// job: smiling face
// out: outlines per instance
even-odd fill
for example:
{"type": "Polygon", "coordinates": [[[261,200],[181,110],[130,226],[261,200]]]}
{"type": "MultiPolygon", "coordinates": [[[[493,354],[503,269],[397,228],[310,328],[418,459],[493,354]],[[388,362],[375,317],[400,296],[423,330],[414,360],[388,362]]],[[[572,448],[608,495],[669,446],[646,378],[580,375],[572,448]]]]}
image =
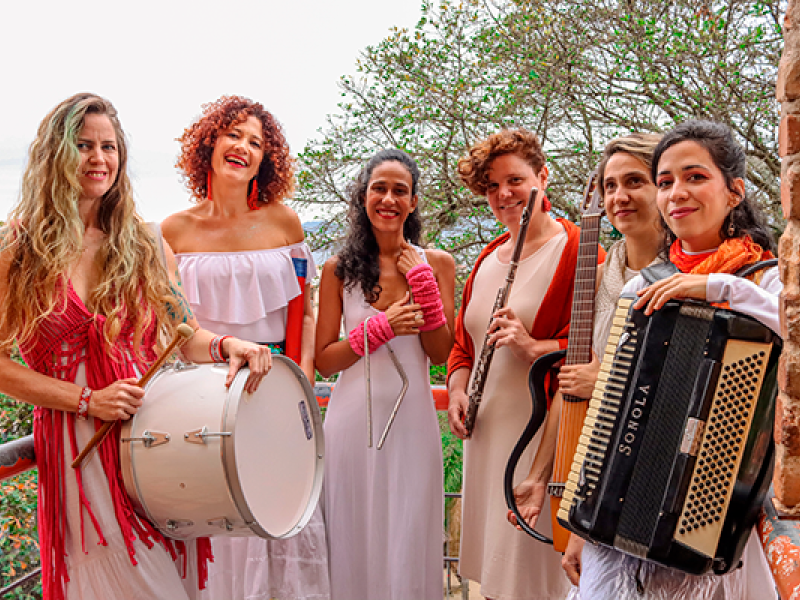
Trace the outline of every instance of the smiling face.
{"type": "Polygon", "coordinates": [[[77,146],[80,156],[80,164],[78,170],[78,179],[82,187],[81,200],[95,200],[103,197],[109,190],[116,180],[119,168],[118,140],[113,126],[108,116],[99,114],[87,114],[84,119],[84,123],[77,137],[77,146]]]}
{"type": "Polygon", "coordinates": [[[262,123],[256,116],[249,116],[245,121],[233,125],[218,135],[214,148],[211,161],[211,167],[215,176],[226,178],[233,178],[247,183],[257,175],[264,155],[264,140],[262,123]]]}
{"type": "Polygon", "coordinates": [[[412,176],[408,169],[401,163],[395,160],[388,160],[376,166],[373,170],[367,185],[364,204],[367,215],[375,232],[399,232],[401,236],[403,232],[403,226],[407,217],[417,207],[417,196],[412,194],[413,184],[412,176]]]}
{"type": "Polygon", "coordinates": [[[657,188],[651,180],[648,166],[630,154],[620,151],[611,156],[606,164],[603,180],[605,206],[608,219],[619,232],[627,236],[650,236],[657,235],[659,216],[656,202],[657,188]]]}
{"type": "Polygon", "coordinates": [[[542,212],[541,205],[547,183],[548,171],[545,165],[537,175],[529,163],[517,154],[505,154],[497,157],[491,164],[487,173],[487,181],[486,196],[490,207],[497,220],[507,227],[511,224],[519,223],[522,212],[527,204],[531,189],[536,186],[540,192],[533,210],[533,216],[542,212]]]}
{"type": "Polygon", "coordinates": [[[662,154],[657,167],[658,208],[668,226],[681,242],[685,251],[698,252],[714,249],[722,243],[721,229],[723,222],[732,208],[739,204],[744,196],[744,181],[739,178],[732,180],[730,190],[726,183],[724,175],[716,165],[708,151],[695,141],[684,141],[671,146],[662,154]]]}

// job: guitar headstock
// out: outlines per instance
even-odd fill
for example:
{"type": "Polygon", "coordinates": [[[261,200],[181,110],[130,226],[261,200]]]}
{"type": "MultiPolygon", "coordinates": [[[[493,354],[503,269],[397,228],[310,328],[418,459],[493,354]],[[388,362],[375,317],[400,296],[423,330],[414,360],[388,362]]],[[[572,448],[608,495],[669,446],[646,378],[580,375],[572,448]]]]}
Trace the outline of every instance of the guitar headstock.
{"type": "Polygon", "coordinates": [[[581,206],[581,213],[582,217],[596,216],[601,217],[605,214],[605,210],[604,201],[600,193],[599,173],[595,169],[590,176],[587,182],[581,206]]]}

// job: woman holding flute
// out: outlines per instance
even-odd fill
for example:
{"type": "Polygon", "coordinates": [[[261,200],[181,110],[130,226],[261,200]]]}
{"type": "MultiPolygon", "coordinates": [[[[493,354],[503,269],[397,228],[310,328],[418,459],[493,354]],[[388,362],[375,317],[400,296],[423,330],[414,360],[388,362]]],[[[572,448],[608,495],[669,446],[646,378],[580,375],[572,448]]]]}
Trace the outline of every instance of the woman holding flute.
{"type": "MultiPolygon", "coordinates": [[[[464,470],[460,575],[481,583],[481,594],[492,600],[510,598],[563,599],[570,585],[560,568],[560,557],[551,549],[507,526],[502,474],[514,445],[530,415],[531,405],[527,382],[530,365],[541,355],[566,347],[580,229],[564,219],[553,219],[545,192],[548,176],[544,153],[535,135],[523,129],[501,131],[477,142],[459,162],[459,174],[473,193],[485,196],[494,215],[509,230],[484,248],[465,286],[462,307],[456,321],[456,340],[448,362],[449,421],[452,432],[466,441],[464,470]],[[495,347],[495,355],[485,380],[483,397],[470,437],[463,423],[468,410],[470,382],[481,366],[476,363],[484,340],[495,347]],[[523,244],[519,263],[507,305],[492,314],[495,291],[503,286],[516,243],[523,244]],[[534,186],[539,190],[525,238],[519,238],[520,218],[534,186]]],[[[539,441],[534,439],[519,462],[523,473],[529,470],[539,441]]]]}
{"type": "MultiPolygon", "coordinates": [[[[0,258],[0,391],[35,406],[34,433],[40,482],[38,516],[44,595],[45,600],[159,597],[187,598],[173,559],[176,549],[146,520],[136,515],[124,490],[119,469],[119,425],[112,428],[109,436],[79,470],[68,466],[104,421],[128,420],[142,404],[144,392],[136,381],[155,360],[161,339],[171,338],[180,323],[198,327],[181,293],[174,259],[168,250],[163,261],[158,240],[137,215],[127,173],[127,145],[114,108],[106,99],[82,92],[63,101],[43,119],[31,148],[19,200],[3,233],[0,258]],[[10,360],[10,351],[16,342],[30,370],[10,360]]],[[[239,367],[247,363],[252,371],[245,388],[254,391],[272,363],[268,352],[255,344],[198,330],[184,346],[184,355],[197,362],[230,360],[229,385],[239,367]]]]}
{"type": "Polygon", "coordinates": [[[442,595],[442,548],[443,484],[441,444],[429,380],[429,363],[442,364],[451,349],[454,306],[454,260],[446,252],[419,248],[422,221],[417,208],[420,173],[415,162],[404,152],[392,149],[379,152],[369,160],[350,190],[349,229],[343,250],[325,263],[321,280],[316,342],[316,367],[325,378],[340,371],[326,416],[325,507],[331,570],[331,596],[333,600],[439,600],[442,595]],[[340,341],[342,318],[347,338],[340,341]]]}

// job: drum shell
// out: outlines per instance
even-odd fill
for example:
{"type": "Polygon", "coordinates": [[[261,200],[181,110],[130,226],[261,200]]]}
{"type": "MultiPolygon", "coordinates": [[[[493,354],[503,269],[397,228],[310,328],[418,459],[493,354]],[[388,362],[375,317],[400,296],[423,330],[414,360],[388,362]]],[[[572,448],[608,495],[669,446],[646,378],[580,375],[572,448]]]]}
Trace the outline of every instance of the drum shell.
{"type": "Polygon", "coordinates": [[[229,365],[180,365],[162,369],[147,385],[143,407],[122,426],[120,454],[124,485],[139,513],[150,520],[161,532],[173,538],[186,539],[214,535],[256,535],[267,538],[285,538],[296,534],[307,522],[317,504],[321,488],[324,447],[319,410],[310,385],[300,369],[285,357],[273,356],[273,367],[253,395],[242,392],[249,370],[239,370],[229,390],[224,385],[229,365]],[[146,431],[168,442],[147,446],[140,440],[146,431]],[[197,433],[205,427],[209,435],[203,443],[197,433]]]}

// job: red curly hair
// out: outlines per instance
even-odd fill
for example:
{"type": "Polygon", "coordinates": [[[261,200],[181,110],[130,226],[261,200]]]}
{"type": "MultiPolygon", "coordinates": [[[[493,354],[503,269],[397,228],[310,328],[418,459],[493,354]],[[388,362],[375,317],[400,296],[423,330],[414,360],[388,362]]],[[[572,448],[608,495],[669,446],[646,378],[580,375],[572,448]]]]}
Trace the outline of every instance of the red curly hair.
{"type": "Polygon", "coordinates": [[[239,96],[223,96],[216,101],[203,105],[201,116],[187,128],[178,140],[181,145],[181,154],[175,166],[183,172],[186,185],[196,202],[208,196],[208,177],[214,147],[219,134],[253,116],[261,121],[264,140],[264,156],[257,175],[259,200],[265,202],[278,201],[292,194],[294,187],[294,159],[290,156],[289,147],[279,123],[261,104],[239,96]]]}
{"type": "Polygon", "coordinates": [[[484,196],[487,192],[488,173],[494,160],[500,156],[511,154],[515,154],[522,158],[538,175],[545,164],[545,156],[538,138],[535,134],[523,128],[519,128],[514,130],[504,129],[477,142],[469,149],[468,154],[458,161],[457,169],[462,181],[474,194],[484,196]]]}

